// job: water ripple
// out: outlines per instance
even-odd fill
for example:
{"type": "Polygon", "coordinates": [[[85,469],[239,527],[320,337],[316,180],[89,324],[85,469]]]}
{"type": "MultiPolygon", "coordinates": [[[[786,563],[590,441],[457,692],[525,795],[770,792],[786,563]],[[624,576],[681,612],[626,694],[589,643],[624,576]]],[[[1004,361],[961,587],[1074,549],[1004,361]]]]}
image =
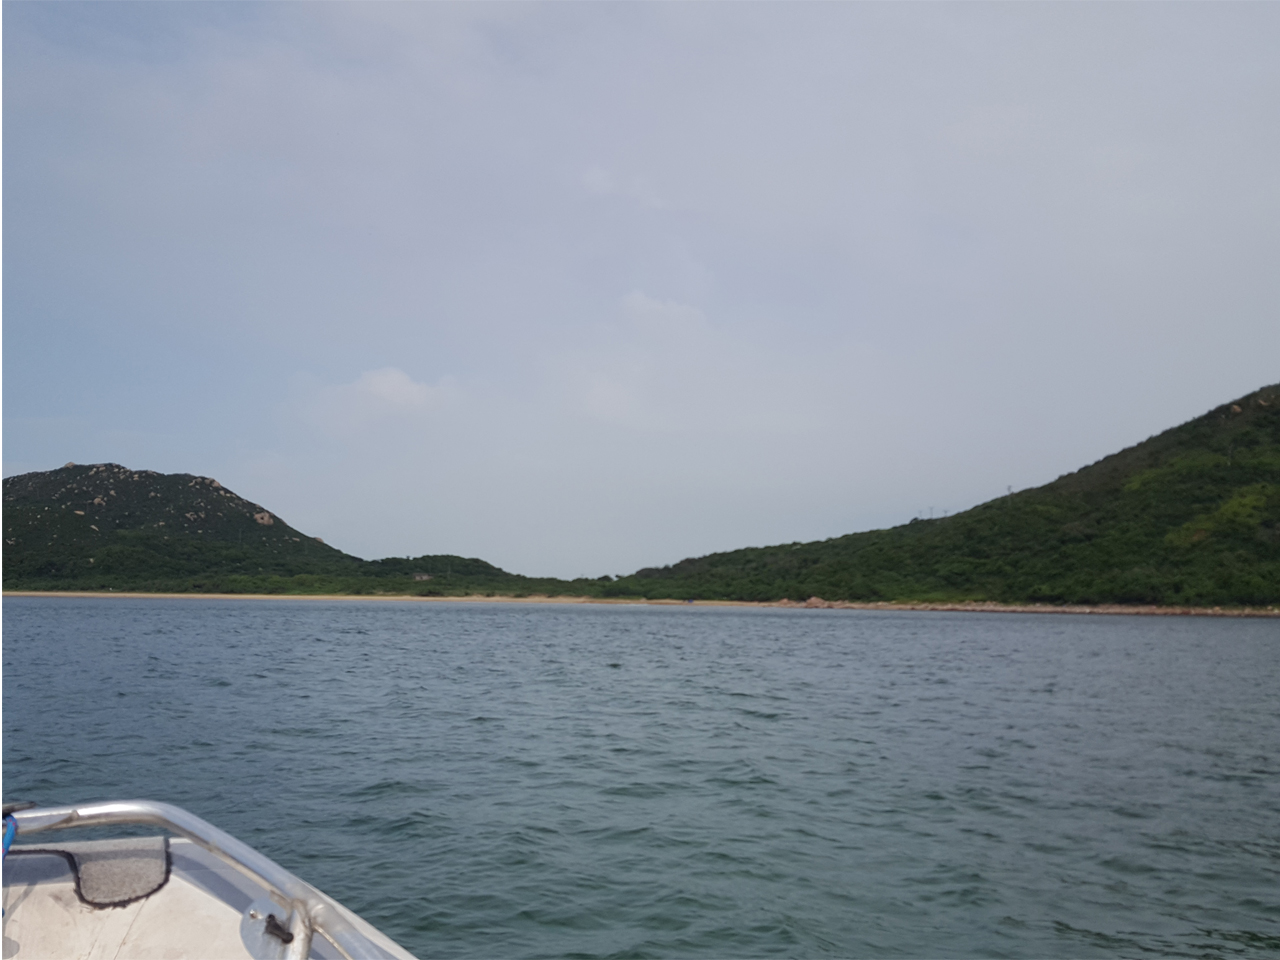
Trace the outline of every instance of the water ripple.
{"type": "Polygon", "coordinates": [[[181,804],[249,842],[354,908],[423,957],[1109,956],[1280,957],[1280,632],[1268,621],[674,608],[41,599],[11,598],[4,603],[5,795],[52,803],[146,794],[181,804]]]}

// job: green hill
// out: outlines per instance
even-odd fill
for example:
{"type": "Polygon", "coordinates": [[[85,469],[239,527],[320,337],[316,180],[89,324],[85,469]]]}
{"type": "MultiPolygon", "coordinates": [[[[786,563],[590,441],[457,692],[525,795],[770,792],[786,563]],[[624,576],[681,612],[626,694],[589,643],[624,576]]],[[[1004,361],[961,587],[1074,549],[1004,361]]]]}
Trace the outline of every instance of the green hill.
{"type": "Polygon", "coordinates": [[[545,594],[663,599],[908,601],[978,601],[1242,606],[1280,604],[1280,385],[1267,387],[1039,488],[1002,497],[957,515],[815,542],[746,549],[694,558],[617,579],[563,581],[516,576],[474,557],[434,556],[363,561],[306,536],[261,506],[244,500],[209,478],[131,470],[115,464],[67,467],[4,479],[4,588],[11,590],[112,590],[264,593],[545,594]]]}
{"type": "Polygon", "coordinates": [[[117,464],[68,465],[60,469],[5,478],[3,486],[4,520],[4,588],[12,590],[101,590],[227,592],[387,592],[454,593],[496,589],[519,590],[526,582],[481,560],[451,556],[363,561],[298,531],[265,508],[241,498],[211,478],[131,470],[117,464]]]}
{"type": "Polygon", "coordinates": [[[1022,491],[943,519],[919,520],[891,529],[851,534],[825,541],[736,550],[640,571],[609,586],[609,592],[657,597],[758,600],[819,596],[828,600],[978,600],[1061,603],[1147,603],[1177,605],[1260,605],[1280,602],[1280,384],[1258,391],[1039,488],[1022,491]]]}

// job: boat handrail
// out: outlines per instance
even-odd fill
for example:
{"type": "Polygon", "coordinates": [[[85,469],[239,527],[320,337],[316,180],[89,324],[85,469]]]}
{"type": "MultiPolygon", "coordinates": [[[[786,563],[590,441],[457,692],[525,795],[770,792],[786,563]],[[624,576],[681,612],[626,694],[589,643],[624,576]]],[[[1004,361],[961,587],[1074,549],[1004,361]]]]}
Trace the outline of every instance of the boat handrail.
{"type": "MultiPolygon", "coordinates": [[[[15,810],[13,814],[19,836],[56,829],[124,825],[146,825],[159,827],[193,842],[252,879],[273,890],[287,900],[304,921],[288,946],[286,957],[290,960],[308,957],[312,931],[318,931],[349,960],[367,957],[374,944],[343,915],[343,909],[337,902],[248,845],[187,811],[174,805],[150,800],[128,800],[15,810]]],[[[386,949],[375,947],[380,954],[386,949]]]]}

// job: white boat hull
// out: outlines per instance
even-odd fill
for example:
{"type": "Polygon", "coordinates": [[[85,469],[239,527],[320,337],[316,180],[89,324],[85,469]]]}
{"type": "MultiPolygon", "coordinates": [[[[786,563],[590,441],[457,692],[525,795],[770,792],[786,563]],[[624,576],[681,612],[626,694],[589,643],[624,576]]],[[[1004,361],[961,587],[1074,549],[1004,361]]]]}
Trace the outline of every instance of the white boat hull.
{"type": "MultiPolygon", "coordinates": [[[[413,960],[412,955],[360,917],[252,850],[253,857],[234,855],[249,848],[177,808],[151,803],[148,808],[177,812],[212,832],[202,839],[163,836],[73,843],[26,843],[13,846],[5,858],[3,882],[3,959],[174,960],[181,958],[213,958],[265,960],[311,957],[323,960],[360,957],[413,960]]],[[[32,810],[17,814],[20,835],[72,824],[41,822],[72,807],[50,811],[32,810]]],[[[176,828],[188,833],[193,823],[183,821],[176,828]]]]}

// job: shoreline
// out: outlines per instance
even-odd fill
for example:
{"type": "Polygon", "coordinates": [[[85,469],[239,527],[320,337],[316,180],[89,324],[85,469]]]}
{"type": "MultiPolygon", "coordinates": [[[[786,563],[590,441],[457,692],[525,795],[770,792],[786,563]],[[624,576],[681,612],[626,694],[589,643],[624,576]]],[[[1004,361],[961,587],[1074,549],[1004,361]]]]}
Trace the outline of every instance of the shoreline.
{"type": "Polygon", "coordinates": [[[2,597],[48,597],[81,598],[249,600],[351,601],[443,603],[499,603],[633,605],[770,608],[808,610],[818,609],[831,610],[1065,614],[1088,615],[1254,617],[1280,618],[1280,606],[1238,608],[1103,604],[1096,605],[1004,604],[986,601],[942,602],[887,602],[828,601],[813,597],[806,601],[779,600],[773,601],[693,600],[531,595],[526,597],[472,595],[452,596],[312,594],[157,593],[102,591],[3,591],[2,597]]]}

